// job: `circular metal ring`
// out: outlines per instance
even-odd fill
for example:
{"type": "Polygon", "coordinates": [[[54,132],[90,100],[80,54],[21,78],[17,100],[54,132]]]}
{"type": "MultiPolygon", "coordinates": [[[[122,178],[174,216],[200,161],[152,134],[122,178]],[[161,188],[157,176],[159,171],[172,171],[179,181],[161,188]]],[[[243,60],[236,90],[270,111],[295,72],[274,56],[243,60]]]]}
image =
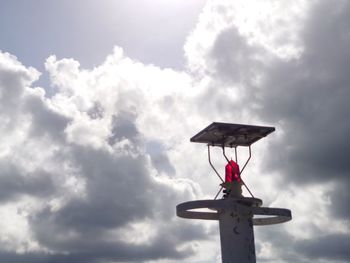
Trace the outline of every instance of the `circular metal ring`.
{"type": "Polygon", "coordinates": [[[279,208],[256,207],[255,207],[251,207],[253,215],[265,215],[269,217],[255,218],[253,218],[253,224],[256,225],[270,225],[282,223],[289,221],[292,219],[291,211],[289,209],[279,208]]]}
{"type": "Polygon", "coordinates": [[[253,225],[268,225],[282,223],[291,220],[291,211],[287,209],[277,208],[273,208],[259,207],[262,203],[261,199],[251,198],[229,198],[231,199],[211,200],[200,200],[187,202],[179,204],[176,208],[176,212],[179,217],[192,219],[215,220],[219,220],[219,215],[221,210],[230,210],[235,211],[239,214],[246,213],[248,212],[251,216],[256,215],[266,215],[270,217],[258,218],[253,218],[253,225]],[[202,209],[204,208],[212,210],[216,210],[215,212],[197,211],[193,209],[202,209]]]}

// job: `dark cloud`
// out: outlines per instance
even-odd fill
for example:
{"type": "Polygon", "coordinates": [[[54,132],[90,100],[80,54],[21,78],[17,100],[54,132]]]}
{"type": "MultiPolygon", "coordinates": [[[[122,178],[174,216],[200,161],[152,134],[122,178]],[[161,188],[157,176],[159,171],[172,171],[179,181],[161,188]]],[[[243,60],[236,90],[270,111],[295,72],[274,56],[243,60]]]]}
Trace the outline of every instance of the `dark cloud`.
{"type": "Polygon", "coordinates": [[[146,143],[146,150],[149,155],[150,155],[152,163],[159,173],[164,172],[170,175],[174,175],[175,173],[175,169],[171,163],[166,153],[166,150],[163,145],[156,141],[150,141],[146,143]]]}
{"type": "Polygon", "coordinates": [[[123,152],[119,152],[116,156],[105,150],[97,150],[87,146],[72,146],[66,160],[79,170],[79,174],[84,178],[85,186],[85,193],[81,196],[71,198],[60,210],[54,211],[48,206],[35,214],[31,215],[31,227],[36,238],[41,245],[57,252],[53,257],[62,257],[59,252],[69,251],[69,256],[65,256],[65,262],[103,262],[103,260],[134,261],[143,261],[148,259],[171,258],[182,258],[191,254],[191,250],[180,251],[176,248],[179,243],[199,239],[205,239],[203,228],[194,227],[190,232],[187,224],[179,225],[175,228],[171,225],[161,227],[163,221],[172,220],[178,196],[169,186],[157,183],[150,175],[149,165],[145,156],[139,152],[137,147],[142,145],[140,135],[133,122],[133,115],[124,112],[113,119],[114,144],[126,139],[134,142],[123,152]],[[108,232],[121,230],[131,224],[144,221],[151,220],[155,222],[156,236],[140,244],[129,243],[127,238],[123,241],[108,241],[108,232]]]}
{"type": "MultiPolygon", "coordinates": [[[[150,175],[149,164],[146,158],[139,150],[143,143],[139,132],[134,123],[134,115],[127,112],[122,112],[113,118],[111,131],[114,146],[126,139],[132,142],[125,149],[114,155],[107,151],[84,146],[72,145],[65,161],[78,169],[80,176],[84,178],[85,192],[82,196],[75,197],[69,200],[61,209],[54,211],[48,206],[30,217],[31,226],[36,238],[42,246],[58,252],[69,251],[69,256],[65,256],[65,262],[103,262],[103,260],[134,261],[143,261],[148,259],[171,258],[182,258],[191,254],[192,250],[178,251],[176,247],[179,243],[199,239],[205,239],[203,228],[194,227],[190,232],[187,223],[175,228],[169,225],[161,227],[160,222],[170,220],[174,217],[174,210],[178,197],[176,193],[167,185],[157,183],[150,175]],[[108,241],[108,232],[121,230],[131,224],[144,221],[151,220],[155,222],[156,236],[140,244],[129,243],[127,238],[123,241],[108,241]]],[[[58,254],[52,257],[61,257],[63,256],[58,254]]],[[[108,141],[111,143],[111,136],[108,141]]]]}
{"type": "Polygon", "coordinates": [[[17,164],[10,159],[2,158],[0,161],[0,202],[13,201],[24,195],[27,195],[39,197],[47,197],[51,195],[55,189],[54,184],[49,175],[49,173],[42,169],[38,169],[31,172],[27,172],[17,164]]]}
{"type": "Polygon", "coordinates": [[[112,125],[111,134],[109,138],[109,143],[112,144],[123,139],[131,139],[132,141],[137,140],[138,132],[134,123],[136,117],[133,113],[129,112],[122,111],[117,115],[112,117],[112,125]]]}
{"type": "Polygon", "coordinates": [[[78,252],[64,253],[42,253],[38,252],[20,253],[16,253],[4,251],[0,251],[0,257],[4,262],[27,263],[59,263],[64,262],[71,263],[90,263],[121,262],[143,262],[147,260],[161,259],[170,257],[178,260],[182,260],[192,252],[191,250],[177,252],[170,248],[175,244],[170,244],[164,240],[159,240],[156,245],[151,247],[144,244],[131,247],[128,245],[121,243],[111,243],[95,244],[91,244],[91,247],[78,252]]]}
{"type": "Polygon", "coordinates": [[[343,262],[349,262],[350,254],[350,249],[349,251],[350,243],[350,234],[333,234],[331,235],[326,235],[319,237],[311,239],[306,240],[298,241],[295,247],[295,250],[304,255],[311,261],[319,260],[321,259],[330,261],[343,262]]]}
{"type": "MultiPolygon", "coordinates": [[[[281,189],[294,188],[296,192],[305,190],[309,185],[330,186],[326,194],[331,202],[327,207],[327,214],[334,220],[343,220],[349,222],[349,214],[346,204],[350,202],[348,191],[350,187],[350,143],[347,139],[350,128],[349,116],[350,78],[348,71],[350,67],[350,36],[348,28],[350,27],[350,4],[345,1],[318,1],[309,11],[300,35],[304,49],[300,56],[286,59],[272,55],[268,50],[249,43],[247,36],[240,35],[234,25],[222,31],[217,37],[208,59],[209,71],[213,79],[210,88],[202,94],[201,101],[206,101],[205,105],[201,104],[201,111],[216,119],[219,116],[228,118],[235,122],[245,116],[260,120],[276,127],[279,136],[270,142],[269,155],[262,156],[263,171],[271,171],[271,174],[279,175],[281,189]],[[234,102],[229,96],[230,91],[240,95],[234,102]],[[218,109],[214,112],[207,109],[218,109]]],[[[348,262],[350,257],[348,253],[349,244],[344,240],[349,237],[345,234],[330,234],[330,229],[318,229],[314,226],[317,231],[324,232],[324,236],[302,241],[292,237],[282,228],[274,232],[267,230],[268,235],[264,236],[264,242],[271,242],[275,255],[279,255],[286,262],[310,262],[316,260],[331,262],[348,262]],[[327,248],[327,238],[333,243],[327,248]]],[[[305,226],[308,230],[312,229],[312,224],[305,226]]],[[[266,261],[272,260],[269,256],[266,261]]]]}
{"type": "MultiPolygon", "coordinates": [[[[275,60],[265,72],[266,81],[258,95],[259,110],[253,112],[269,123],[277,123],[277,128],[283,130],[283,135],[270,146],[272,155],[267,161],[265,169],[277,171],[283,178],[283,185],[291,183],[291,187],[297,187],[302,191],[308,184],[319,185],[332,182],[334,186],[327,193],[331,203],[328,207],[328,214],[331,219],[349,220],[349,213],[346,208],[346,204],[350,202],[349,187],[350,189],[350,165],[349,161],[350,151],[350,145],[347,136],[350,126],[349,118],[350,110],[348,99],[350,95],[350,76],[347,71],[350,66],[350,53],[348,48],[350,44],[349,29],[350,4],[345,1],[340,2],[330,1],[319,1],[311,10],[302,35],[304,43],[304,51],[299,58],[288,60],[275,60]]],[[[320,237],[313,236],[310,240],[295,240],[291,257],[286,261],[295,262],[292,257],[300,256],[300,262],[320,261],[324,260],[328,262],[348,262],[350,257],[349,252],[349,236],[345,234],[327,234],[332,228],[331,224],[328,229],[319,229],[319,233],[325,233],[320,237]]],[[[281,232],[275,235],[281,240],[285,238],[281,232]]],[[[285,243],[285,248],[291,249],[289,245],[285,243]]]]}
{"type": "Polygon", "coordinates": [[[87,113],[91,119],[99,119],[103,118],[103,115],[104,111],[103,107],[100,102],[96,101],[98,102],[95,102],[91,108],[89,109],[87,113]]]}
{"type": "Polygon", "coordinates": [[[248,43],[246,38],[240,34],[236,27],[230,27],[222,31],[217,37],[213,46],[208,55],[208,59],[207,61],[210,72],[221,81],[227,85],[227,83],[234,84],[242,84],[251,82],[255,75],[258,69],[261,69],[262,63],[259,56],[263,50],[262,48],[256,45],[248,43]]]}
{"type": "Polygon", "coordinates": [[[213,45],[205,55],[206,61],[205,67],[206,73],[206,77],[210,76],[211,80],[209,84],[202,94],[196,98],[198,107],[198,115],[205,115],[210,120],[232,120],[232,122],[243,122],[239,121],[252,106],[255,107],[259,98],[258,93],[260,89],[260,79],[266,67],[266,61],[270,56],[266,50],[257,44],[249,43],[247,38],[241,34],[236,26],[230,26],[219,33],[213,45]]]}
{"type": "Polygon", "coordinates": [[[27,93],[24,100],[23,111],[30,115],[31,124],[31,128],[29,134],[30,137],[34,137],[49,136],[53,139],[64,139],[64,130],[68,124],[70,120],[69,118],[50,108],[47,103],[44,102],[44,97],[34,93],[27,93]]]}
{"type": "MultiPolygon", "coordinates": [[[[282,231],[286,228],[282,226],[275,226],[269,228],[259,229],[255,231],[257,237],[270,245],[276,258],[278,258],[278,262],[340,262],[347,262],[350,257],[349,252],[349,234],[323,234],[327,229],[319,229],[318,235],[307,239],[298,239],[286,231],[282,231]]],[[[263,262],[267,262],[271,261],[271,258],[262,256],[259,259],[263,262]]],[[[263,249],[261,245],[257,246],[257,253],[263,253],[263,249]]],[[[333,226],[329,226],[330,229],[333,226]]]]}
{"type": "MultiPolygon", "coordinates": [[[[195,227],[191,226],[192,231],[188,231],[189,227],[185,224],[176,228],[169,226],[157,231],[156,237],[148,239],[147,243],[136,244],[128,243],[128,237],[123,241],[108,241],[108,231],[121,229],[131,223],[141,222],[146,219],[152,220],[157,224],[164,220],[170,220],[174,215],[175,200],[171,199],[175,196],[170,188],[161,186],[152,181],[148,174],[144,157],[133,158],[125,156],[114,158],[106,153],[89,149],[78,149],[75,153],[83,174],[86,179],[86,197],[72,199],[61,209],[57,211],[51,211],[49,207],[32,216],[31,226],[35,236],[42,246],[49,248],[55,251],[69,251],[69,256],[65,256],[65,262],[103,262],[103,260],[134,261],[143,261],[149,259],[170,258],[179,259],[192,253],[191,251],[179,251],[175,248],[181,242],[205,238],[203,231],[195,227]]],[[[58,254],[53,256],[63,257],[58,254]]]]}
{"type": "Polygon", "coordinates": [[[287,180],[296,183],[327,181],[348,176],[350,169],[348,158],[350,154],[350,145],[346,139],[350,124],[348,120],[350,109],[347,102],[350,95],[350,80],[348,70],[350,63],[350,53],[348,49],[350,38],[348,34],[350,5],[346,2],[321,1],[314,5],[311,9],[301,34],[301,38],[304,44],[304,49],[299,58],[283,59],[272,56],[269,51],[255,44],[249,43],[247,37],[240,34],[234,25],[224,30],[218,35],[208,58],[208,70],[213,79],[213,83],[200,98],[206,104],[199,104],[200,110],[214,116],[227,117],[234,119],[240,119],[244,112],[249,112],[249,116],[257,116],[266,123],[277,126],[284,134],[283,138],[272,146],[273,158],[269,162],[269,170],[284,168],[282,173],[288,173],[287,180]],[[238,94],[238,99],[233,102],[230,93],[238,94]],[[218,109],[214,112],[207,109],[218,109]]]}
{"type": "MultiPolygon", "coordinates": [[[[274,141],[271,150],[273,157],[269,159],[267,169],[277,171],[284,176],[283,185],[289,182],[302,189],[308,184],[319,184],[332,182],[335,186],[327,192],[331,202],[328,208],[329,217],[335,219],[349,220],[349,213],[346,208],[346,204],[350,202],[349,187],[350,189],[350,165],[348,156],[350,156],[350,145],[347,136],[350,126],[349,118],[350,110],[348,99],[350,95],[350,76],[347,70],[350,66],[350,53],[348,48],[350,41],[348,30],[350,23],[349,17],[350,11],[350,6],[348,2],[320,1],[311,11],[309,18],[303,32],[304,51],[300,58],[287,61],[275,61],[266,73],[267,80],[260,94],[260,110],[254,112],[270,123],[278,123],[278,128],[283,130],[284,134],[280,140],[274,141]]],[[[295,240],[293,247],[294,252],[287,262],[294,262],[293,257],[300,256],[300,262],[320,261],[325,260],[329,262],[348,262],[350,257],[349,252],[349,236],[345,234],[325,234],[320,237],[314,237],[308,240],[295,240]]],[[[332,228],[330,224],[329,229],[319,229],[320,233],[327,233],[332,228]]],[[[279,240],[283,240],[283,235],[278,233],[279,240]]]]}
{"type": "Polygon", "coordinates": [[[255,239],[264,241],[261,243],[256,241],[256,253],[260,262],[271,262],[271,258],[269,254],[273,254],[275,262],[309,262],[303,260],[303,256],[299,255],[298,254],[293,245],[295,240],[286,230],[284,225],[276,225],[268,227],[255,227],[255,239]],[[262,244],[268,244],[267,250],[273,250],[268,252],[265,256],[266,251],[262,244]]]}
{"type": "Polygon", "coordinates": [[[350,95],[350,79],[346,69],[350,66],[350,53],[346,47],[350,44],[350,38],[346,36],[346,29],[350,24],[349,15],[350,5],[344,2],[332,5],[331,2],[322,1],[312,10],[309,22],[304,31],[305,49],[301,57],[296,60],[276,62],[269,71],[260,103],[262,110],[256,113],[271,122],[278,122],[285,133],[283,140],[273,147],[274,151],[280,151],[281,159],[276,160],[283,164],[288,172],[288,180],[292,180],[298,183],[312,182],[316,183],[322,180],[330,181],[339,178],[347,177],[350,171],[350,165],[347,157],[350,153],[350,145],[346,139],[347,132],[350,128],[350,123],[348,119],[350,112],[347,99],[350,95]]]}
{"type": "Polygon", "coordinates": [[[342,180],[336,185],[334,189],[328,190],[330,191],[326,194],[329,196],[330,200],[331,203],[329,207],[330,209],[330,216],[333,217],[339,218],[345,220],[349,220],[350,218],[350,210],[348,209],[347,208],[349,203],[350,197],[349,185],[349,181],[347,178],[342,180]]]}

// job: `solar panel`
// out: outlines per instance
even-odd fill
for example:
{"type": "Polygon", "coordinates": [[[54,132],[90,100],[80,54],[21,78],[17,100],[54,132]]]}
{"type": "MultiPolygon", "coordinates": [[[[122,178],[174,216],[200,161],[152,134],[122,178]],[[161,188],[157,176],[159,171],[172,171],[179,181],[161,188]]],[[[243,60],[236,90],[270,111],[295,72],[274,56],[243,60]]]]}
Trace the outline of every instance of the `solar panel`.
{"type": "Polygon", "coordinates": [[[190,139],[191,142],[201,143],[205,143],[214,146],[226,147],[249,146],[260,139],[275,131],[274,127],[257,126],[240,124],[234,124],[226,123],[214,122],[201,131],[190,139]]]}

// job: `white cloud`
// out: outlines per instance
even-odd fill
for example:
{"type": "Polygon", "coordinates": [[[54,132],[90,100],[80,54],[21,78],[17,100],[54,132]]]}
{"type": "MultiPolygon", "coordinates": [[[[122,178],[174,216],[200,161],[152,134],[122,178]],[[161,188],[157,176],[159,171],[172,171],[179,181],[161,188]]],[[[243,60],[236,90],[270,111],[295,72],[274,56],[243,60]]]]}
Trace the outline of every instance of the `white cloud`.
{"type": "MultiPolygon", "coordinates": [[[[349,38],[336,27],[347,28],[349,8],[344,1],[328,15],[329,4],[323,1],[284,3],[277,1],[223,1],[208,1],[195,29],[186,41],[185,50],[188,61],[188,70],[182,72],[143,64],[126,56],[121,48],[116,47],[100,66],[86,70],[74,59],[58,59],[51,55],[45,63],[54,91],[50,98],[41,87],[33,87],[33,83],[40,75],[35,69],[25,67],[12,55],[0,53],[0,191],[0,211],[5,219],[0,230],[2,248],[0,258],[8,258],[18,262],[46,262],[50,259],[62,262],[106,262],[111,261],[150,262],[220,262],[216,223],[203,223],[175,218],[175,207],[179,202],[201,198],[212,198],[217,190],[219,182],[207,163],[206,146],[189,144],[190,137],[213,121],[277,125],[277,132],[254,147],[253,160],[243,176],[255,194],[263,198],[266,205],[291,208],[295,217],[292,222],[274,228],[258,229],[256,235],[258,258],[271,262],[277,257],[282,262],[307,262],[314,258],[320,261],[335,262],[348,259],[348,253],[344,249],[349,232],[348,211],[343,211],[349,197],[346,191],[349,181],[346,176],[349,170],[346,158],[349,148],[344,142],[348,128],[348,75],[349,55],[344,48],[348,46],[349,38]],[[337,244],[342,244],[338,253],[335,245],[329,253],[317,253],[317,248],[324,248],[327,236],[337,244]],[[327,126],[333,120],[338,124],[334,130],[327,126]],[[328,43],[329,39],[336,39],[335,49],[328,43]],[[320,19],[319,12],[326,16],[331,19],[320,19]],[[16,250],[22,252],[22,256],[15,255],[16,250]],[[15,226],[9,226],[10,219],[15,226]]],[[[218,150],[214,159],[221,172],[225,163],[218,150]]]]}
{"type": "MultiPolygon", "coordinates": [[[[91,261],[95,260],[103,246],[114,246],[115,250],[121,249],[125,256],[106,251],[106,257],[112,259],[125,258],[146,259],[169,257],[178,258],[191,254],[193,249],[183,248],[177,251],[177,244],[205,238],[202,226],[191,227],[192,235],[187,235],[181,231],[188,223],[179,224],[174,217],[176,203],[183,199],[193,199],[199,186],[190,181],[179,178],[170,179],[165,175],[161,176],[151,164],[151,158],[146,150],[145,140],[151,140],[159,144],[173,139],[169,129],[164,137],[158,136],[164,120],[169,119],[167,124],[176,123],[175,129],[181,125],[169,117],[174,117],[176,113],[174,104],[172,114],[166,111],[168,104],[161,101],[168,96],[183,96],[176,86],[184,84],[188,87],[189,78],[183,73],[178,73],[169,69],[163,70],[136,62],[124,56],[120,48],[116,48],[113,54],[108,57],[104,64],[92,70],[80,69],[79,63],[71,59],[58,60],[53,56],[48,59],[46,65],[56,92],[51,98],[47,98],[41,88],[34,88],[30,85],[39,76],[35,70],[26,68],[10,55],[3,55],[2,78],[2,98],[12,96],[7,114],[2,116],[8,119],[10,113],[16,116],[19,121],[11,125],[11,129],[19,135],[7,138],[1,160],[3,161],[1,178],[8,190],[2,192],[4,202],[13,202],[14,210],[24,200],[29,197],[33,198],[35,205],[22,208],[28,216],[21,219],[15,228],[2,228],[3,236],[12,236],[11,241],[3,239],[14,252],[17,248],[13,244],[27,238],[43,250],[49,250],[59,257],[66,253],[74,253],[78,250],[84,252],[73,257],[83,257],[83,254],[92,249],[91,261]],[[111,240],[108,232],[128,231],[123,227],[142,225],[148,221],[154,234],[144,232],[144,239],[134,237],[117,240],[111,240]],[[143,252],[139,255],[134,255],[133,249],[143,246],[143,252]],[[18,165],[5,168],[5,159],[18,165]],[[153,115],[153,124],[148,122],[149,114],[153,115]],[[10,94],[9,88],[15,89],[16,93],[10,94]],[[20,230],[22,237],[14,232],[20,230]],[[16,105],[14,113],[11,105],[16,105]],[[165,222],[175,221],[170,225],[165,222]]],[[[36,251],[37,247],[28,246],[29,251],[36,251]]],[[[3,130],[4,137],[10,132],[3,130]]],[[[171,127],[163,125],[165,131],[171,127]]],[[[168,155],[161,148],[162,154],[168,155]]]]}

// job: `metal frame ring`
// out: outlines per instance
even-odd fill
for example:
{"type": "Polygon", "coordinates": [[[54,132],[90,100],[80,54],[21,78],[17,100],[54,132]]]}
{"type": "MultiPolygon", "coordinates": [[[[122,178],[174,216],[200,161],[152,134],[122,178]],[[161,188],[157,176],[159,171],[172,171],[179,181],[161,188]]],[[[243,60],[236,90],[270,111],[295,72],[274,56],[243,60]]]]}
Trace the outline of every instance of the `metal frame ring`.
{"type": "Polygon", "coordinates": [[[211,200],[200,200],[187,202],[177,205],[176,210],[177,216],[184,218],[192,219],[213,220],[219,220],[220,211],[225,210],[231,210],[236,212],[241,215],[249,213],[250,216],[259,215],[265,215],[269,217],[257,218],[253,218],[253,225],[269,225],[281,223],[289,221],[292,219],[291,211],[287,209],[277,208],[259,207],[262,203],[261,199],[253,198],[229,198],[231,199],[211,200]],[[215,210],[215,212],[197,211],[190,211],[196,209],[205,209],[215,210]]]}

